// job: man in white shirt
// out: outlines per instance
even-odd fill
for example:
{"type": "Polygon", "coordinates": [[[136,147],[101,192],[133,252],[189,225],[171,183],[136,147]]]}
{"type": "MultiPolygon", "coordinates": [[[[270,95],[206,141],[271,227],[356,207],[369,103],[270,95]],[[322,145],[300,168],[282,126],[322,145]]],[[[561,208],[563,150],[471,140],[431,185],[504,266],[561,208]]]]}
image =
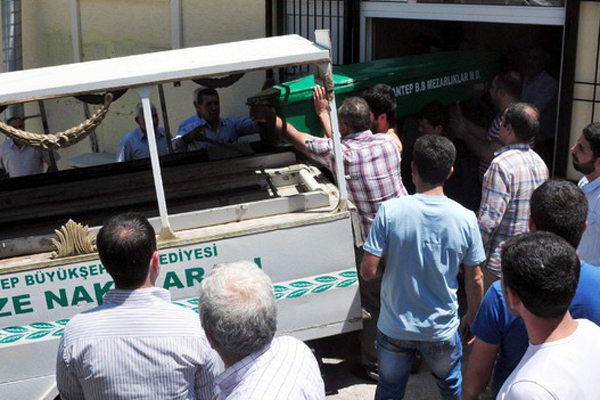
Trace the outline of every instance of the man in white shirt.
{"type": "Polygon", "coordinates": [[[116,216],[107,221],[98,234],[97,243],[99,254],[103,265],[114,280],[115,287],[104,296],[102,305],[77,315],[67,324],[59,345],[57,361],[57,385],[62,400],[81,399],[91,400],[109,399],[113,400],[138,399],[211,399],[215,398],[214,376],[223,369],[217,355],[211,349],[196,315],[192,311],[171,303],[169,291],[154,286],[160,271],[159,259],[154,230],[147,220],[140,214],[130,213],[116,216]]]}
{"type": "MultiPolygon", "coordinates": [[[[8,177],[12,178],[44,173],[47,167],[51,166],[51,161],[49,152],[38,149],[21,143],[10,138],[6,138],[0,149],[0,170],[4,170],[8,177]]],[[[17,129],[21,130],[25,130],[24,120],[20,117],[12,117],[7,120],[7,124],[17,129]]],[[[54,153],[55,159],[58,159],[58,154],[54,153]]]]}
{"type": "Polygon", "coordinates": [[[200,284],[200,318],[210,343],[225,363],[226,370],[216,378],[215,382],[221,390],[221,399],[236,400],[325,399],[324,386],[317,362],[311,351],[304,343],[290,336],[274,337],[277,326],[277,310],[272,281],[257,265],[247,261],[217,265],[200,284]]]}
{"type": "Polygon", "coordinates": [[[571,149],[573,160],[573,167],[584,175],[577,185],[585,194],[588,200],[588,225],[584,233],[578,248],[578,253],[582,261],[596,266],[600,266],[600,160],[600,122],[596,122],[585,127],[582,134],[575,145],[571,149]]]}
{"type": "Polygon", "coordinates": [[[506,242],[501,253],[502,281],[507,307],[510,311],[522,317],[526,327],[530,345],[519,364],[502,386],[497,398],[501,400],[518,399],[550,399],[575,400],[596,399],[600,390],[600,381],[596,375],[600,364],[600,327],[586,319],[573,319],[568,309],[575,294],[580,274],[580,262],[574,249],[567,241],[549,232],[538,231],[518,236],[506,242]]]}

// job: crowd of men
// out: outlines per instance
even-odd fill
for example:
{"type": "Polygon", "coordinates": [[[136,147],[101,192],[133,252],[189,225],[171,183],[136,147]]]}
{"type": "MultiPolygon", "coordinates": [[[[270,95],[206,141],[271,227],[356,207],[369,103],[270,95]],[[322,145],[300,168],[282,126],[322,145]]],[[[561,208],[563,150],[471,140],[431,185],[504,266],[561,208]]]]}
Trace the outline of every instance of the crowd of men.
{"type": "MultiPolygon", "coordinates": [[[[597,294],[600,278],[600,122],[588,125],[572,150],[574,168],[584,175],[577,186],[567,181],[550,179],[548,167],[534,149],[545,111],[520,100],[521,85],[518,73],[506,72],[494,77],[490,93],[498,112],[489,129],[478,127],[455,109],[446,114],[442,104],[428,105],[419,115],[420,136],[411,147],[410,177],[416,193],[408,195],[402,176],[403,137],[394,124],[395,98],[390,86],[377,85],[359,96],[345,99],[337,111],[342,155],[349,195],[360,216],[364,245],[354,248],[360,277],[360,294],[365,316],[361,345],[362,362],[368,376],[378,381],[375,399],[402,399],[417,356],[428,364],[444,399],[476,399],[489,386],[498,399],[593,399],[600,393],[600,381],[594,376],[600,355],[600,298],[597,294]],[[477,149],[481,159],[481,200],[476,213],[446,194],[446,185],[460,166],[457,159],[466,148],[477,149]],[[464,277],[467,309],[462,316],[458,313],[460,277],[464,277]],[[465,368],[462,364],[463,346],[473,346],[465,368]]],[[[292,337],[276,336],[277,313],[271,280],[254,263],[240,262],[216,266],[200,284],[199,317],[170,303],[169,292],[154,286],[160,270],[153,229],[139,214],[124,214],[106,221],[97,238],[101,261],[113,278],[116,287],[105,296],[103,305],[75,316],[67,326],[58,351],[57,380],[62,399],[139,398],[324,399],[324,386],[316,359],[306,345],[292,337]]],[[[301,132],[266,106],[253,111],[253,119],[220,119],[218,94],[212,89],[198,90],[194,99],[197,115],[183,122],[173,147],[184,150],[205,148],[204,138],[231,138],[253,131],[256,121],[268,121],[280,136],[312,160],[333,171],[335,158],[326,89],[317,86],[313,95],[315,110],[323,125],[324,137],[320,138],[301,132]]],[[[140,106],[135,116],[140,128],[127,135],[128,143],[138,143],[144,132],[140,106]]],[[[123,159],[141,149],[136,144],[122,145],[123,159]]],[[[157,128],[157,145],[164,139],[157,128]]],[[[461,183],[454,181],[454,194],[461,183]]]]}

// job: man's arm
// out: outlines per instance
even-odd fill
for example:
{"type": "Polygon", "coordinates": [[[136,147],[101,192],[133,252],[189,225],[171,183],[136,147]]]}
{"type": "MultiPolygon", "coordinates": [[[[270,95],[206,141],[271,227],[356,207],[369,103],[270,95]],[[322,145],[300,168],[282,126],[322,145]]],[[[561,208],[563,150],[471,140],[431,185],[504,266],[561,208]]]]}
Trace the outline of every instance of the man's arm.
{"type": "Polygon", "coordinates": [[[490,248],[490,244],[493,237],[502,220],[510,201],[509,179],[496,163],[492,163],[490,167],[484,176],[484,180],[482,186],[482,196],[478,218],[478,223],[483,243],[487,256],[489,257],[490,248]]]}
{"type": "Polygon", "coordinates": [[[332,131],[330,119],[329,108],[329,102],[325,88],[319,85],[316,85],[313,92],[313,100],[315,112],[319,119],[324,133],[325,138],[332,138],[332,131]]]}
{"type": "Polygon", "coordinates": [[[471,344],[473,340],[470,328],[475,318],[478,309],[483,297],[483,275],[480,266],[465,266],[465,288],[467,300],[467,306],[468,306],[466,314],[462,318],[460,326],[461,334],[464,340],[471,344]]]}
{"type": "Polygon", "coordinates": [[[69,368],[65,359],[65,351],[62,338],[59,343],[57,358],[56,376],[57,386],[59,392],[62,400],[77,400],[79,399],[84,400],[84,393],[79,381],[69,368]]]}
{"type": "Polygon", "coordinates": [[[314,138],[313,136],[299,131],[292,125],[286,121],[284,121],[278,116],[277,116],[272,108],[265,106],[256,106],[252,108],[251,113],[253,120],[258,122],[261,121],[273,126],[278,136],[287,141],[299,150],[308,155],[309,153],[306,143],[308,139],[314,138]]]}
{"type": "Polygon", "coordinates": [[[362,278],[366,281],[374,279],[381,276],[381,270],[379,266],[381,259],[381,257],[376,256],[366,251],[365,252],[361,264],[360,269],[360,273],[362,278]]]}
{"type": "Polygon", "coordinates": [[[476,337],[475,336],[474,344],[468,359],[463,383],[462,400],[476,400],[479,395],[484,391],[491,377],[493,369],[500,346],[499,344],[490,344],[476,337]]]}
{"type": "Polygon", "coordinates": [[[484,161],[490,162],[494,159],[496,151],[502,147],[500,144],[493,142],[489,142],[487,139],[483,140],[476,136],[467,134],[461,138],[465,143],[471,152],[480,158],[486,160],[484,161]]]}
{"type": "Polygon", "coordinates": [[[458,105],[453,109],[451,109],[450,127],[456,137],[462,140],[466,144],[470,151],[478,157],[490,162],[494,157],[494,152],[498,150],[501,146],[500,144],[494,142],[490,142],[487,137],[487,130],[484,128],[477,125],[463,116],[459,106],[458,105]]]}

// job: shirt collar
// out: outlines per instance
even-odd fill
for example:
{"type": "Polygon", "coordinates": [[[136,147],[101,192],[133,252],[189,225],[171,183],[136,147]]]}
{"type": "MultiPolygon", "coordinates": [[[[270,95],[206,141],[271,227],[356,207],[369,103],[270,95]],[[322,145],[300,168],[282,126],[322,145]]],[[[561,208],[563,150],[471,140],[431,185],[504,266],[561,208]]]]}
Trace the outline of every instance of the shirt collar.
{"type": "Polygon", "coordinates": [[[220,389],[223,394],[229,394],[244,378],[251,369],[256,359],[258,358],[268,350],[273,342],[271,342],[260,350],[249,355],[227,368],[220,374],[215,377],[215,383],[220,389]]]}
{"type": "Polygon", "coordinates": [[[373,133],[369,130],[365,130],[367,131],[358,132],[347,135],[341,138],[344,140],[351,139],[360,139],[368,137],[373,135],[373,133]]]}
{"type": "Polygon", "coordinates": [[[103,302],[117,305],[128,304],[137,304],[150,303],[158,300],[171,302],[171,297],[169,291],[158,287],[151,287],[149,288],[143,288],[130,290],[124,289],[112,289],[108,291],[104,297],[103,302]]]}
{"type": "Polygon", "coordinates": [[[588,180],[585,176],[581,179],[579,186],[582,191],[586,194],[588,194],[600,188],[600,177],[597,178],[590,182],[588,180]]]}
{"type": "MultiPolygon", "coordinates": [[[[138,128],[136,128],[136,132],[139,140],[146,139],[147,141],[147,133],[145,133],[138,125],[138,128]]],[[[165,135],[160,127],[156,127],[155,130],[155,134],[156,138],[158,138],[164,136],[166,136],[165,135]]]]}
{"type": "Polygon", "coordinates": [[[526,151],[530,150],[530,148],[529,144],[525,143],[515,143],[517,144],[513,144],[507,145],[499,149],[495,152],[494,153],[495,157],[507,151],[512,150],[521,150],[526,151]]]}
{"type": "MultiPolygon", "coordinates": [[[[197,114],[194,116],[197,118],[199,126],[209,125],[208,124],[208,122],[197,114]]],[[[225,118],[219,118],[219,127],[220,127],[226,124],[227,119],[225,118]]]]}

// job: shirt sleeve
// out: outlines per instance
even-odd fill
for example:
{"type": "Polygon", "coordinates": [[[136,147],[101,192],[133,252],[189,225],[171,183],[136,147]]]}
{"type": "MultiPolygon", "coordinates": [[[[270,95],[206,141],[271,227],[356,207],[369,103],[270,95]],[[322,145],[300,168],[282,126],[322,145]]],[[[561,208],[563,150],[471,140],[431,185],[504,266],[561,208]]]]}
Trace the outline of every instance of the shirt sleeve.
{"type": "Polygon", "coordinates": [[[511,384],[507,391],[498,396],[498,399],[505,400],[555,400],[559,398],[553,395],[550,391],[536,382],[532,381],[518,381],[511,384]]]}
{"type": "Polygon", "coordinates": [[[371,226],[367,240],[363,246],[364,250],[378,257],[382,257],[385,251],[387,243],[386,220],[385,205],[381,205],[371,226]]]}
{"type": "Polygon", "coordinates": [[[211,349],[210,345],[206,339],[203,339],[201,346],[204,364],[197,368],[195,375],[195,390],[197,399],[202,400],[211,400],[217,398],[217,387],[214,383],[215,377],[224,369],[216,352],[211,349]]]}
{"type": "Polygon", "coordinates": [[[308,152],[308,154],[312,160],[322,165],[331,170],[332,170],[333,166],[333,143],[331,139],[319,138],[309,138],[311,139],[306,140],[306,145],[308,152]]]}
{"type": "Polygon", "coordinates": [[[252,119],[248,118],[234,118],[235,128],[235,133],[238,138],[240,137],[254,134],[258,132],[258,125],[252,119]]]}
{"type": "Polygon", "coordinates": [[[502,344],[504,338],[502,326],[504,325],[504,299],[498,295],[497,290],[494,283],[487,291],[480,305],[471,328],[472,333],[481,340],[489,344],[502,344]]]}
{"type": "Polygon", "coordinates": [[[473,222],[470,227],[470,234],[471,242],[469,247],[464,257],[462,262],[465,266],[470,267],[476,266],[482,263],[486,260],[486,256],[481,237],[481,234],[477,225],[477,222],[473,214],[473,222]]]}
{"type": "Polygon", "coordinates": [[[117,152],[117,162],[123,162],[128,160],[128,158],[126,154],[126,144],[124,140],[122,140],[119,144],[117,152]]]}
{"type": "Polygon", "coordinates": [[[510,200],[510,195],[509,180],[504,171],[500,168],[498,163],[493,162],[485,174],[482,189],[482,196],[478,222],[482,241],[488,256],[493,249],[491,243],[495,233],[501,222],[510,200]]]}
{"type": "Polygon", "coordinates": [[[77,378],[69,367],[67,359],[68,357],[66,349],[64,347],[63,339],[61,338],[58,351],[57,358],[56,378],[58,391],[62,400],[83,400],[85,399],[83,390],[77,378]]]}

